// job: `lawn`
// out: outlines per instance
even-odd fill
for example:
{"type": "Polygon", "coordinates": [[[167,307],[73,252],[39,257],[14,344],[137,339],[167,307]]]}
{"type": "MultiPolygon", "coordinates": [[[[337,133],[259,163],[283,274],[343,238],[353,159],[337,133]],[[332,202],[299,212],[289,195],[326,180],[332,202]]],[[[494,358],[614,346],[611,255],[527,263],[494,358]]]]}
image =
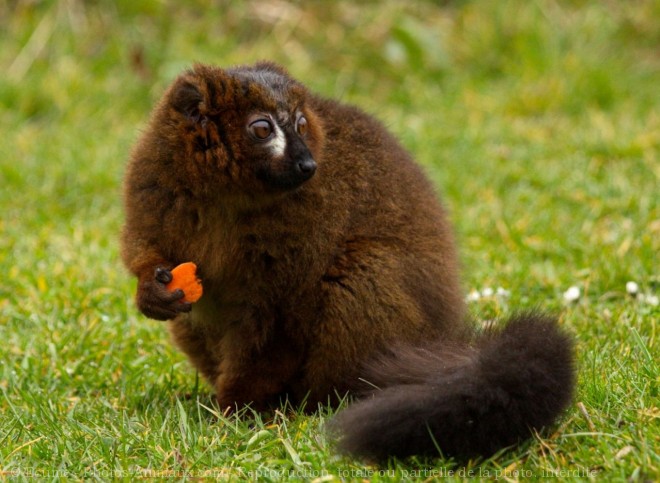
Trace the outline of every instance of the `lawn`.
{"type": "Polygon", "coordinates": [[[321,481],[490,477],[511,480],[557,476],[567,480],[652,481],[660,478],[659,336],[660,250],[660,2],[533,1],[324,2],[154,1],[87,2],[73,1],[0,1],[0,276],[0,476],[21,479],[36,477],[86,479],[212,476],[230,480],[298,478],[321,481]],[[577,340],[579,380],[575,401],[556,425],[519,447],[462,465],[450,459],[412,459],[376,466],[337,456],[322,430],[333,411],[323,408],[310,417],[285,407],[269,419],[247,412],[228,418],[217,412],[210,389],[171,345],[164,324],[141,317],[133,303],[135,285],[118,256],[118,236],[122,223],[121,183],[127,155],[152,106],[175,75],[195,61],[231,65],[260,59],[279,61],[315,91],[356,104],[383,120],[426,169],[450,212],[460,244],[466,294],[473,317],[489,320],[519,308],[537,307],[560,314],[561,323],[577,340]]]}

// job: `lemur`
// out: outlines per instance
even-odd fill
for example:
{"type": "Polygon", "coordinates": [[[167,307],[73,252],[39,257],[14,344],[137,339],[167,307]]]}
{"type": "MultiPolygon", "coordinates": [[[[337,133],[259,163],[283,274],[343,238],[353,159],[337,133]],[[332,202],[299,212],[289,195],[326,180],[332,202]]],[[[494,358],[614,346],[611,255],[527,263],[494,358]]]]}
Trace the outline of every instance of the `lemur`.
{"type": "Polygon", "coordinates": [[[138,281],[136,303],[146,317],[168,321],[172,339],[213,387],[220,407],[269,409],[285,400],[314,410],[320,404],[336,405],[347,393],[355,400],[329,424],[341,451],[369,460],[439,453],[460,457],[490,454],[530,436],[531,431],[551,424],[571,401],[575,380],[572,341],[553,317],[535,311],[515,315],[495,329],[479,330],[466,314],[454,238],[444,210],[423,171],[381,123],[357,108],[315,95],[276,64],[265,62],[226,69],[200,64],[181,74],[165,92],[132,152],[125,177],[125,224],[122,235],[122,258],[138,281]],[[198,266],[205,293],[196,304],[183,301],[183,292],[167,290],[173,266],[189,260],[198,266]]]}

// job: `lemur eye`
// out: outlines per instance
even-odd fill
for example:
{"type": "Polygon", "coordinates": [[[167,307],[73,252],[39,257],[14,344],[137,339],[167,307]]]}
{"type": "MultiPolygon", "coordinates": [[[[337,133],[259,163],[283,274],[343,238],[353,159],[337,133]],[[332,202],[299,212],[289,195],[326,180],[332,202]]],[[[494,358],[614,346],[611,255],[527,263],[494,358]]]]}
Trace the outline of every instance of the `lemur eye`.
{"type": "Polygon", "coordinates": [[[253,122],[248,126],[250,130],[255,137],[261,140],[264,140],[271,136],[273,128],[270,122],[264,119],[260,119],[253,122]]]}
{"type": "Polygon", "coordinates": [[[298,118],[297,122],[296,129],[300,136],[307,134],[306,133],[308,128],[308,124],[307,119],[303,116],[302,115],[298,118]]]}

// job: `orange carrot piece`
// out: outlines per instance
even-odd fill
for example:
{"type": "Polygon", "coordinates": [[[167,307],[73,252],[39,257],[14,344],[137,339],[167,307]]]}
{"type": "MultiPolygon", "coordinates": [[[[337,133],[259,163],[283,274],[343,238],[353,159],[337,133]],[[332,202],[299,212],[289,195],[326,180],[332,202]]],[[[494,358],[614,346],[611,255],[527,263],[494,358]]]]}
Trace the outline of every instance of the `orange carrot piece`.
{"type": "Polygon", "coordinates": [[[196,276],[196,265],[190,261],[179,265],[171,270],[172,280],[165,286],[169,291],[173,291],[177,289],[183,290],[184,294],[183,302],[187,302],[194,303],[203,295],[203,290],[201,282],[196,276]]]}

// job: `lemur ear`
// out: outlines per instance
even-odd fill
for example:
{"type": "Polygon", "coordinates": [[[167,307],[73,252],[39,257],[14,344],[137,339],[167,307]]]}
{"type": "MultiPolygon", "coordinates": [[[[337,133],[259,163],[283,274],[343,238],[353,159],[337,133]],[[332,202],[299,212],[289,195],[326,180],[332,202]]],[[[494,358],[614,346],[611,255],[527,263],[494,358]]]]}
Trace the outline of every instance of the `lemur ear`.
{"type": "Polygon", "coordinates": [[[204,102],[204,98],[198,87],[186,80],[182,80],[174,86],[171,98],[171,104],[173,108],[192,120],[197,121],[201,118],[201,110],[204,102]]]}

